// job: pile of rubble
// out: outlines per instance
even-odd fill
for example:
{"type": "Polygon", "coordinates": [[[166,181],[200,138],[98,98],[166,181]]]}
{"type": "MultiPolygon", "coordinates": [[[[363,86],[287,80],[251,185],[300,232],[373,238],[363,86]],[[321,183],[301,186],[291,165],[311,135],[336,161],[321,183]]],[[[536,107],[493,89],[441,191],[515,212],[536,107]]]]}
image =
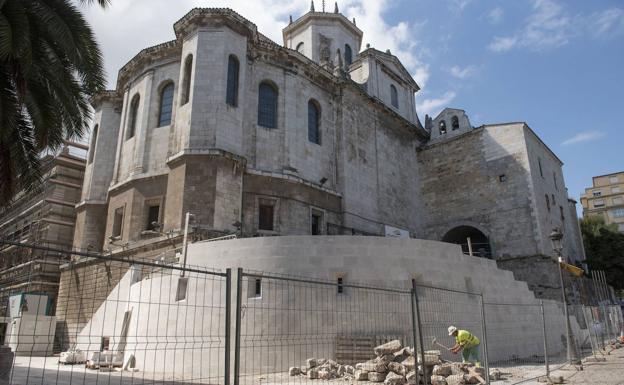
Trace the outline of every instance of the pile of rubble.
{"type": "MultiPolygon", "coordinates": [[[[377,382],[387,385],[416,385],[416,362],[413,348],[403,346],[399,340],[394,340],[374,348],[375,359],[353,365],[342,365],[330,359],[316,358],[310,358],[306,360],[306,365],[301,367],[290,367],[289,376],[299,376],[304,375],[311,379],[320,379],[325,380],[338,379],[377,382]]],[[[438,364],[442,364],[440,351],[436,350],[425,351],[424,363],[428,373],[432,372],[438,364]]],[[[418,355],[418,368],[422,375],[422,362],[421,355],[418,355]]]]}
{"type": "MultiPolygon", "coordinates": [[[[454,385],[477,384],[485,384],[486,372],[484,368],[475,366],[471,364],[453,363],[442,363],[434,366],[431,372],[431,385],[454,385]]],[[[495,369],[490,372],[490,381],[498,381],[501,377],[501,372],[495,369]]]]}

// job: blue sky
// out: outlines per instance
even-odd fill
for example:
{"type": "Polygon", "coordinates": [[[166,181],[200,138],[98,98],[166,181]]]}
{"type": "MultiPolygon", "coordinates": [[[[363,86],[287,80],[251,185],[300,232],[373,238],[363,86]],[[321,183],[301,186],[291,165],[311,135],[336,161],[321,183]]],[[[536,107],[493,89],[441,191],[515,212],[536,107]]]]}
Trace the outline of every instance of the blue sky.
{"type": "MultiPolygon", "coordinates": [[[[338,0],[339,9],[350,18],[355,17],[358,25],[364,32],[364,41],[381,50],[389,49],[400,58],[422,88],[416,96],[417,110],[422,121],[425,114],[435,114],[446,106],[465,109],[475,126],[487,123],[525,121],[564,162],[564,175],[571,197],[577,199],[584,188],[590,185],[592,176],[624,170],[624,125],[620,114],[624,114],[624,1],[609,0],[338,0]]],[[[231,7],[256,24],[262,33],[281,43],[281,31],[291,14],[295,19],[310,8],[310,0],[113,0],[111,9],[103,10],[95,6],[83,7],[104,52],[110,88],[114,87],[118,69],[141,49],[174,38],[172,24],[193,7],[231,7]]],[[[327,1],[327,11],[333,11],[333,2],[327,1]]],[[[316,0],[316,11],[320,10],[322,1],[316,0]]]]}

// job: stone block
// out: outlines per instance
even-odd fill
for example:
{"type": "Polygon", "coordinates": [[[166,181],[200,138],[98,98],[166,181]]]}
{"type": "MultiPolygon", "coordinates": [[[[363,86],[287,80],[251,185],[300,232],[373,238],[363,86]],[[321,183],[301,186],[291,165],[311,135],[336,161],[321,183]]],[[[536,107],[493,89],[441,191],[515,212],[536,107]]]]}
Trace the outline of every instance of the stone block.
{"type": "Polygon", "coordinates": [[[384,381],[386,377],[386,373],[381,373],[372,371],[374,372],[368,372],[368,380],[372,382],[382,382],[384,381]]]}
{"type": "Polygon", "coordinates": [[[446,380],[447,385],[462,385],[466,384],[466,382],[463,374],[458,374],[456,375],[452,375],[447,377],[446,380]]]}
{"type": "Polygon", "coordinates": [[[447,385],[447,381],[446,381],[445,377],[437,375],[433,375],[432,377],[431,375],[431,385],[447,385]]]}
{"type": "Polygon", "coordinates": [[[330,369],[326,368],[325,368],[318,370],[318,379],[325,380],[330,380],[333,376],[333,375],[330,369]]]}
{"type": "Polygon", "coordinates": [[[492,369],[489,376],[490,377],[490,381],[498,381],[501,379],[502,375],[499,369],[492,369]]]}
{"type": "Polygon", "coordinates": [[[407,368],[407,370],[414,370],[416,365],[415,362],[415,358],[412,356],[408,357],[408,358],[401,362],[401,364],[407,368]]]}
{"type": "Polygon", "coordinates": [[[407,372],[407,370],[405,366],[399,363],[393,362],[391,362],[387,364],[387,366],[388,370],[394,373],[404,376],[407,372]]]}
{"type": "Polygon", "coordinates": [[[389,373],[388,373],[384,381],[384,385],[403,385],[407,383],[405,376],[403,375],[392,372],[391,372],[389,373]]]}
{"type": "Polygon", "coordinates": [[[297,376],[301,374],[301,371],[299,367],[290,367],[289,370],[289,375],[292,376],[297,376]]]}
{"type": "Polygon", "coordinates": [[[452,375],[453,373],[452,369],[454,365],[450,364],[441,364],[439,365],[435,365],[433,368],[432,373],[433,375],[446,377],[452,375]]]}
{"type": "Polygon", "coordinates": [[[319,370],[315,368],[310,368],[307,372],[307,377],[310,379],[316,379],[318,378],[318,374],[319,370]]]}
{"type": "Polygon", "coordinates": [[[402,345],[400,341],[401,340],[393,340],[391,341],[386,343],[378,346],[374,348],[374,351],[377,356],[381,356],[385,354],[392,354],[402,349],[402,345]]]}
{"type": "Polygon", "coordinates": [[[354,379],[357,381],[367,381],[369,372],[364,370],[355,370],[354,375],[354,379]]]}
{"type": "Polygon", "coordinates": [[[410,371],[406,374],[406,380],[408,384],[412,385],[416,385],[416,378],[417,380],[416,371],[414,370],[410,371]]]}

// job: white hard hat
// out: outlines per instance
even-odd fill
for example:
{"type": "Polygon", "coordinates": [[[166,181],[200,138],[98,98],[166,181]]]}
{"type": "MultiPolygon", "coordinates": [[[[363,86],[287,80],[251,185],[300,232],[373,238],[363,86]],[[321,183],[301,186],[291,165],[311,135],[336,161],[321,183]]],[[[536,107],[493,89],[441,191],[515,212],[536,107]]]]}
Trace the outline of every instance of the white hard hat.
{"type": "Polygon", "coordinates": [[[452,336],[458,329],[454,326],[449,326],[448,328],[448,332],[449,336],[452,336]]]}

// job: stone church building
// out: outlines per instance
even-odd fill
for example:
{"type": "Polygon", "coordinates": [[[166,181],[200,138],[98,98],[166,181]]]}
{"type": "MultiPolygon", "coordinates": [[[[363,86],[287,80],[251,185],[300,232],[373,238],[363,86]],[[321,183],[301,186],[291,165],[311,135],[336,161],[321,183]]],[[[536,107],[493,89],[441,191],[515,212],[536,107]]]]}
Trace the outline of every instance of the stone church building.
{"type": "Polygon", "coordinates": [[[550,296],[540,288],[557,277],[542,266],[553,263],[549,235],[553,228],[560,228],[564,235],[564,254],[575,263],[585,259],[576,214],[575,202],[568,197],[560,160],[526,123],[518,122],[472,126],[465,111],[447,108],[434,118],[419,119],[414,100],[419,87],[397,57],[388,51],[362,45],[363,31],[339,12],[310,11],[283,28],[283,44],[274,43],[261,33],[254,24],[230,9],[193,9],[173,25],[176,39],[142,50],[119,71],[116,89],[93,97],[95,116],[81,200],[78,205],[74,247],[81,250],[106,251],[125,256],[155,257],[181,244],[187,212],[192,214],[190,228],[196,239],[236,234],[240,237],[295,235],[356,235],[405,236],[463,244],[464,252],[495,259],[500,266],[511,270],[539,295],[550,296]]]}

